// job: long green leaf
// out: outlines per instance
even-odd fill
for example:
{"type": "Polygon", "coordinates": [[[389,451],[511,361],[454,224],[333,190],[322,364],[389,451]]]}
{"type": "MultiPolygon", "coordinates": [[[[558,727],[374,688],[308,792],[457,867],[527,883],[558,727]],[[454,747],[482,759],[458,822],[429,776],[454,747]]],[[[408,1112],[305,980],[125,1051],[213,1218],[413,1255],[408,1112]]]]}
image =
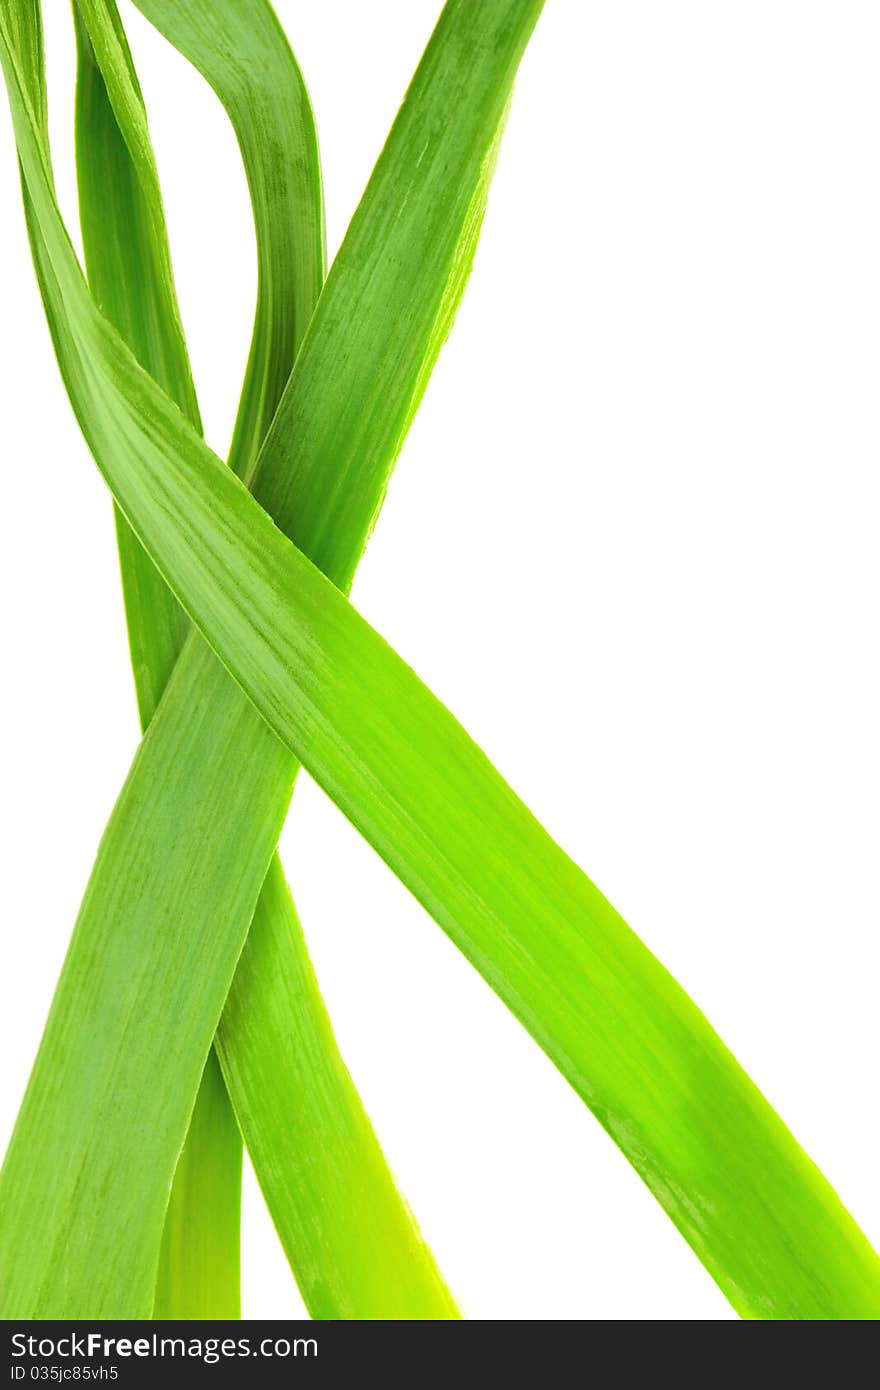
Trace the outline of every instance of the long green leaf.
{"type": "MultiPolygon", "coordinates": [[[[77,48],[76,127],[77,178],[84,253],[90,286],[98,303],[143,366],[202,430],[175,294],[159,186],[134,69],[115,6],[74,8],[77,48]],[[102,71],[102,59],[116,100],[116,110],[102,71]],[[97,54],[89,35],[89,24],[98,46],[97,54]]],[[[161,1318],[236,1318],[240,1316],[239,1234],[241,1193],[241,1142],[217,1064],[208,1062],[170,1197],[157,1281],[155,1312],[161,1318]]],[[[142,730],[148,725],[190,627],[186,616],[117,508],[115,518],[132,668],[142,730]]]]}
{"type": "Polygon", "coordinates": [[[183,6],[175,0],[134,0],[137,7],[206,79],[224,106],[237,137],[250,192],[257,236],[257,305],[250,354],[228,463],[239,476],[249,476],[285,387],[323,283],[325,266],[323,199],[316,131],[305,82],[268,0],[190,0],[183,6]]]}
{"type": "MultiPolygon", "coordinates": [[[[744,1317],[874,1319],[880,1312],[880,1262],[835,1195],[691,1001],[584,875],[550,839],[451,716],[304,555],[291,545],[137,365],[93,308],[70,252],[4,26],[0,25],[19,146],[31,198],[56,280],[43,286],[80,350],[79,370],[68,364],[68,385],[95,456],[139,536],[265,720],[297,755],[506,1001],[590,1106],[744,1317]]],[[[453,58],[450,87],[466,54],[447,41],[456,16],[498,13],[490,49],[466,49],[471,66],[491,50],[493,63],[514,63],[534,16],[518,5],[450,6],[435,35],[433,61],[453,58]]],[[[152,789],[153,722],[108,828],[90,894],[152,789]]]]}
{"type": "MultiPolygon", "coordinates": [[[[317,1316],[456,1316],[455,1307],[398,1193],[333,1038],[279,865],[259,910],[264,967],[275,993],[254,989],[248,994],[242,1047],[233,1036],[226,1053],[239,1120],[255,1157],[256,1170],[310,1310],[317,1316]],[[291,1047],[290,1029],[310,1040],[308,1070],[291,1047]],[[272,1095],[251,1083],[253,1071],[272,1074],[272,1095]],[[287,1031],[279,1031],[278,999],[288,1004],[287,1031]],[[314,1244],[306,1261],[300,1229],[312,1230],[314,1244]],[[297,1163],[286,1161],[295,1134],[297,1163]]],[[[314,126],[301,77],[269,5],[216,0],[210,5],[153,5],[152,16],[208,77],[226,105],[237,131],[252,196],[258,250],[259,288],[254,334],[231,459],[234,467],[245,468],[281,395],[321,280],[323,265],[323,213],[314,126]]],[[[81,0],[85,22],[97,42],[98,59],[83,25],[79,26],[80,60],[78,142],[81,215],[89,278],[99,303],[157,381],[167,359],[189,380],[182,335],[177,324],[160,196],[136,79],[115,9],[107,0],[81,0]]],[[[218,1068],[209,1058],[172,1190],[160,1259],[155,1316],[194,1318],[238,1316],[238,1217],[241,1147],[218,1068]]],[[[133,584],[137,630],[170,626],[165,616],[178,607],[167,587],[148,587],[157,573],[136,542],[135,564],[148,566],[147,584],[133,584]]],[[[120,547],[124,577],[132,554],[120,547]]]]}
{"type": "MultiPolygon", "coordinates": [[[[124,798],[103,843],[0,1185],[0,1258],[15,1276],[4,1288],[6,1308],[95,1315],[143,1309],[155,1247],[157,1211],[164,1203],[172,1162],[185,1130],[188,1084],[192,1095],[285,811],[295,765],[207,649],[190,640],[151,725],[138,760],[156,746],[161,766],[148,794],[124,798]],[[25,1196],[51,1182],[53,1195],[26,1230],[13,1219],[25,1196]],[[61,1146],[74,1155],[84,1183],[60,1182],[55,1157],[61,1146]],[[143,1051],[119,1049],[135,1009],[143,1051]],[[107,1114],[137,1116],[138,1127],[105,1124],[107,1114]],[[88,1016],[98,1023],[85,1037],[73,1020],[88,1016]],[[200,910],[181,920],[181,904],[193,897],[200,910]]],[[[310,527],[334,578],[351,572],[378,507],[400,438],[463,285],[482,211],[491,157],[517,59],[540,6],[495,2],[486,8],[452,5],[407,99],[320,303],[321,328],[310,331],[299,362],[321,355],[329,367],[330,397],[308,403],[289,388],[278,415],[297,413],[312,452],[294,456],[283,429],[264,450],[258,486],[273,487],[273,469],[297,464],[297,482],[283,489],[280,522],[290,531],[309,513],[298,539],[308,545],[310,527]],[[353,357],[344,303],[353,293],[382,327],[384,339],[363,337],[353,357]],[[354,382],[369,430],[346,442],[336,427],[354,382]],[[377,273],[387,258],[396,271],[393,285],[377,273]],[[389,224],[389,197],[407,212],[389,224]],[[347,505],[356,482],[362,507],[347,505]]],[[[36,246],[47,311],[72,398],[87,429],[104,415],[91,409],[93,381],[68,327],[65,305],[36,246]]],[[[437,1316],[440,1302],[426,1277],[421,1297],[422,1315],[437,1316]]],[[[115,416],[113,452],[127,452],[134,439],[115,416]]],[[[57,219],[69,281],[84,292],[57,219]]],[[[46,153],[38,126],[34,152],[47,177],[46,153]]],[[[81,301],[101,336],[107,324],[81,301]]],[[[129,355],[111,334],[106,340],[130,364],[129,355]]]]}
{"type": "Polygon", "coordinates": [[[242,1123],[249,1151],[265,1191],[292,1195],[272,1204],[272,1214],[310,1312],[317,1318],[453,1319],[461,1314],[431,1262],[431,1257],[393,1183],[369,1121],[335,1043],[278,856],[272,860],[220,1024],[216,1046],[237,1114],[260,1116],[260,1124],[242,1123]]]}
{"type": "Polygon", "coordinates": [[[152,1313],[156,1319],[187,1320],[233,1319],[240,1317],[240,1229],[242,1142],[216,1055],[212,1049],[206,1062],[182,1152],[178,1159],[164,1223],[152,1313]]]}
{"type": "MultiPolygon", "coordinates": [[[[201,423],[176,300],[159,189],[134,74],[115,10],[106,11],[103,24],[91,20],[96,39],[103,39],[103,65],[111,69],[111,57],[128,78],[124,85],[132,100],[116,116],[80,10],[74,9],[77,43],[76,142],[80,214],[87,273],[97,302],[141,363],[200,431],[201,423]],[[137,294],[130,291],[130,268],[138,267],[137,294]],[[125,132],[138,157],[130,153],[125,132]]],[[[146,729],[189,630],[187,618],[117,509],[117,530],[129,641],[141,726],[146,729]]]]}

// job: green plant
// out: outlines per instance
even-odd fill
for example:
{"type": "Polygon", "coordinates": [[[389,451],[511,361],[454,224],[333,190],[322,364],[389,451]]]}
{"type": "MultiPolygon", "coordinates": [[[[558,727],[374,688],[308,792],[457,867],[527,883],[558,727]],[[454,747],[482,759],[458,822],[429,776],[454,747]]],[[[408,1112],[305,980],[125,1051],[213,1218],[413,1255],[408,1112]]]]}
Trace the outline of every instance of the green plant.
{"type": "Polygon", "coordinates": [[[159,190],[137,81],[112,0],[79,0],[78,164],[88,288],[70,245],[52,190],[38,9],[28,0],[11,0],[0,17],[0,48],[15,125],[35,267],[62,372],[82,429],[115,498],[134,671],[145,736],[102,841],[0,1183],[3,1316],[225,1316],[237,1311],[237,1189],[242,1131],[309,1309],[321,1317],[454,1317],[457,1310],[397,1193],[333,1041],[275,849],[299,761],[310,771],[531,1032],[619,1145],[743,1317],[873,1318],[880,1309],[880,1263],[837,1198],[697,1009],[581,871],[547,835],[449,713],[345,598],[396,457],[466,282],[516,67],[542,6],[539,0],[449,0],[321,295],[323,239],[316,143],[304,87],[268,6],[237,0],[138,0],[139,7],[211,80],[236,126],[253,200],[262,275],[254,337],[229,469],[204,444],[176,306],[159,190]],[[303,1120],[293,1141],[284,1112],[303,1120]]]}

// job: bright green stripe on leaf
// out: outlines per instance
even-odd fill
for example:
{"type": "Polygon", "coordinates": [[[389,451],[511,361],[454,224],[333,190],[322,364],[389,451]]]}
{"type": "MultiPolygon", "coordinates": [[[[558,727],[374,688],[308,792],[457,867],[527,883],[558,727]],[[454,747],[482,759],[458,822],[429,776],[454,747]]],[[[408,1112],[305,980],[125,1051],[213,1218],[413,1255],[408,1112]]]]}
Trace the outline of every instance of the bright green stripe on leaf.
{"type": "MultiPolygon", "coordinates": [[[[77,43],[76,138],[79,207],[88,279],[95,299],[144,367],[201,430],[201,424],[176,300],[160,190],[136,76],[118,15],[110,0],[74,8],[77,43]],[[110,79],[111,97],[101,69],[102,60],[110,79]]],[[[194,1109],[190,1132],[177,1167],[167,1215],[156,1290],[156,1315],[165,1318],[236,1318],[240,1316],[239,1234],[241,1194],[241,1143],[216,1063],[209,1058],[194,1109]]],[[[187,617],[117,508],[115,520],[131,658],[142,730],[151,719],[190,628],[187,617]]]]}

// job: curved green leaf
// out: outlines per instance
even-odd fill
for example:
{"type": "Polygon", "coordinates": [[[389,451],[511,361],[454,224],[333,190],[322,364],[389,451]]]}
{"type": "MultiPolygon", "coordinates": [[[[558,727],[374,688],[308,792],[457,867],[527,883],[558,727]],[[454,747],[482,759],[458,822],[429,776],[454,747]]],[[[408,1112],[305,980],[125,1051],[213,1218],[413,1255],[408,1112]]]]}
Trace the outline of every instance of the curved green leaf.
{"type": "MultiPolygon", "coordinates": [[[[159,187],[135,75],[115,10],[108,8],[101,24],[92,19],[95,36],[102,43],[104,66],[122,72],[127,80],[118,84],[130,93],[131,103],[116,116],[86,26],[74,8],[77,43],[76,146],[81,225],[88,278],[97,302],[145,368],[201,432],[201,422],[177,305],[159,187]],[[131,293],[131,267],[138,267],[137,292],[131,293]]],[[[141,727],[148,725],[189,629],[187,618],[117,509],[117,534],[130,649],[141,727]]]]}
{"type": "Polygon", "coordinates": [[[392,1181],[373,1131],[335,1042],[277,854],[272,859],[222,1017],[215,1044],[233,1103],[239,1115],[259,1115],[260,1124],[243,1122],[248,1148],[265,1192],[291,1195],[272,1204],[272,1215],[310,1312],[316,1318],[456,1319],[460,1314],[392,1181]]]}
{"type": "MultiPolygon", "coordinates": [[[[80,218],[88,279],[95,299],[141,363],[201,431],[201,424],[176,299],[159,186],[135,72],[115,5],[73,7],[77,43],[76,146],[80,218]],[[115,109],[100,66],[103,58],[116,100],[115,109]],[[89,24],[95,36],[99,57],[89,35],[89,24]]],[[[241,1142],[217,1064],[209,1059],[170,1196],[157,1282],[155,1313],[160,1318],[238,1318],[240,1314],[239,1236],[241,1195],[241,1142]]],[[[188,619],[117,508],[115,518],[131,660],[142,730],[148,725],[189,629],[188,619]]]]}
{"type": "Polygon", "coordinates": [[[137,7],[201,73],[225,107],[238,140],[251,196],[257,235],[257,304],[251,348],[228,464],[241,477],[250,473],[287,381],[323,283],[325,260],[323,205],[317,137],[305,83],[274,12],[265,0],[189,0],[185,6],[174,0],[134,0],[137,7]]]}

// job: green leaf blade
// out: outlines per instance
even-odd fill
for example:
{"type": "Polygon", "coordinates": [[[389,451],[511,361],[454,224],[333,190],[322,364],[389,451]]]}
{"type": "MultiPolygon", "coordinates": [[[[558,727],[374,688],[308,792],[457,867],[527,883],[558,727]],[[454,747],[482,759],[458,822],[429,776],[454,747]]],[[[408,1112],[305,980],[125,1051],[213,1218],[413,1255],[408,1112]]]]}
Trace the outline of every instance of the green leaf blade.
{"type": "MultiPolygon", "coordinates": [[[[175,295],[158,184],[151,158],[135,163],[117,119],[82,13],[73,7],[77,45],[76,152],[80,215],[87,273],[96,301],[144,367],[200,431],[201,423],[175,295]]],[[[184,613],[117,510],[116,525],[129,642],[141,727],[146,729],[190,628],[184,613]]],[[[132,70],[115,11],[107,8],[100,24],[92,13],[93,31],[113,50],[117,63],[132,70]]],[[[138,93],[133,90],[129,112],[130,140],[140,155],[150,146],[136,112],[138,93]]]]}
{"type": "Polygon", "coordinates": [[[260,1181],[269,1197],[280,1188],[296,1194],[295,1199],[270,1203],[286,1250],[296,1251],[294,1270],[307,1305],[315,1318],[380,1319],[456,1319],[460,1315],[428,1249],[399,1196],[367,1116],[337,1048],[303,940],[302,931],[276,855],[272,861],[221,1020],[216,1044],[231,1096],[250,1111],[261,1108],[267,1121],[256,1130],[242,1122],[260,1181]],[[388,1258],[390,1243],[401,1253],[396,1266],[388,1258]],[[335,1206],[338,1219],[327,1222],[325,1211],[335,1206]],[[262,1005],[256,1017],[250,1002],[259,996],[262,1005]],[[339,1204],[339,1192],[346,1192],[345,1206],[339,1204]]]}
{"type": "Polygon", "coordinates": [[[322,184],[316,130],[304,80],[271,5],[240,0],[180,5],[171,0],[135,0],[138,9],[206,79],[227,111],[238,141],[253,206],[257,246],[258,299],[251,346],[229,459],[230,466],[240,477],[249,475],[276,410],[323,285],[326,255],[322,184]]]}
{"type": "Polygon", "coordinates": [[[214,1050],[208,1055],[183,1150],[176,1165],[174,1181],[165,1218],[152,1316],[161,1320],[233,1320],[241,1317],[239,1268],[242,1142],[214,1050]]]}

